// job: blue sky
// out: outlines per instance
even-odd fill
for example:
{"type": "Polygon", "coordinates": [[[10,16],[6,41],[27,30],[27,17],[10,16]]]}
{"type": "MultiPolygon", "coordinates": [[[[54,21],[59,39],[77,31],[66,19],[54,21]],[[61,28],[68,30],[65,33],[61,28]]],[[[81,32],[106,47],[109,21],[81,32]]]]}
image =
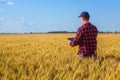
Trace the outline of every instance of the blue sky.
{"type": "Polygon", "coordinates": [[[81,23],[78,17],[82,11],[87,11],[90,13],[91,17],[91,23],[95,24],[97,27],[99,31],[120,31],[120,0],[97,0],[0,0],[0,33],[5,32],[39,32],[58,31],[76,31],[81,24],[81,23]]]}

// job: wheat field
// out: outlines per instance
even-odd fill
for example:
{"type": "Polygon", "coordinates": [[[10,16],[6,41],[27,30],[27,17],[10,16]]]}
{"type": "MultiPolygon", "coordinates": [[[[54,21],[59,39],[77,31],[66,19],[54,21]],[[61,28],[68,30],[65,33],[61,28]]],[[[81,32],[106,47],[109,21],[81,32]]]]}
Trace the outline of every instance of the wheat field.
{"type": "Polygon", "coordinates": [[[67,37],[72,37],[76,34],[71,34],[67,33],[69,34],[8,34],[0,35],[0,80],[120,80],[120,34],[99,34],[97,40],[98,40],[97,59],[98,60],[90,59],[87,58],[83,60],[77,57],[78,46],[73,48],[68,45],[67,37]]]}

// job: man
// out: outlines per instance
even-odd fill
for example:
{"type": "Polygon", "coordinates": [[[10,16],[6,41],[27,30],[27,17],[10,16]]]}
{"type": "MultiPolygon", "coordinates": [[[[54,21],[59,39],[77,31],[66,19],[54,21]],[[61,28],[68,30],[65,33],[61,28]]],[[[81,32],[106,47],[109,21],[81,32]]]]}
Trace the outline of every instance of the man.
{"type": "Polygon", "coordinates": [[[79,45],[79,47],[78,56],[82,57],[82,59],[86,58],[87,57],[92,57],[92,56],[96,57],[97,42],[96,38],[97,38],[98,31],[96,27],[97,26],[95,26],[89,22],[90,17],[89,13],[85,11],[86,12],[82,12],[79,17],[82,23],[82,26],[78,28],[76,35],[74,39],[74,40],[71,41],[69,40],[70,47],[71,45],[73,47],[79,45]]]}

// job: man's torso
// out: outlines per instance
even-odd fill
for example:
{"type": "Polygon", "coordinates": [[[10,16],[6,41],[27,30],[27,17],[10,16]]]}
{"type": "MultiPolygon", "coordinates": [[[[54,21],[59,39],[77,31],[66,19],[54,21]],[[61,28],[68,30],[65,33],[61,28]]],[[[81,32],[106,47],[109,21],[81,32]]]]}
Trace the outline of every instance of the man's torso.
{"type": "Polygon", "coordinates": [[[94,54],[97,47],[97,40],[96,40],[98,32],[96,26],[95,26],[90,23],[87,23],[83,25],[79,28],[82,32],[83,33],[81,37],[79,43],[80,41],[79,46],[79,52],[77,53],[81,54],[88,55],[94,54]]]}

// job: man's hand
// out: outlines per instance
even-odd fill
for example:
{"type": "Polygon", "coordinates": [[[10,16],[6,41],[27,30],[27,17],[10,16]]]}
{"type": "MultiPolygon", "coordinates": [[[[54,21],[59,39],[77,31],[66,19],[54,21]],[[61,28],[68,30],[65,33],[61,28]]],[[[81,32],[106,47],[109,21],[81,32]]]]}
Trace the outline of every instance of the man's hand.
{"type": "Polygon", "coordinates": [[[68,42],[69,46],[71,42],[69,39],[68,42]]]}

